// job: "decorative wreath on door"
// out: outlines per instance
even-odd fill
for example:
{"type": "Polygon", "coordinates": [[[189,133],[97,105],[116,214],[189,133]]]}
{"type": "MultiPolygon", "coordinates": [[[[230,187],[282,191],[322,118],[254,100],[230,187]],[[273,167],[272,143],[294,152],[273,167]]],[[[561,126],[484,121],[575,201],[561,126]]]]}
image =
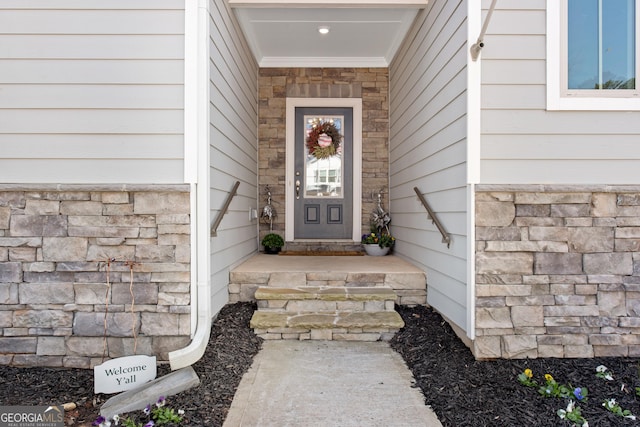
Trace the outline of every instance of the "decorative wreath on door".
{"type": "Polygon", "coordinates": [[[342,136],[333,123],[325,121],[321,121],[314,124],[307,137],[306,143],[310,154],[314,156],[318,159],[323,159],[340,153],[340,147],[342,136]]]}

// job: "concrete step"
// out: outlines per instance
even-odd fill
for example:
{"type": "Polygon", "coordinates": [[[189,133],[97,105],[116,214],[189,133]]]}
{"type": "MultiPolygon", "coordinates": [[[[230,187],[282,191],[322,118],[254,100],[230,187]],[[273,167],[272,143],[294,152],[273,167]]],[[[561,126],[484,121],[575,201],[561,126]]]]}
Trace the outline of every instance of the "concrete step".
{"type": "Polygon", "coordinates": [[[283,288],[260,287],[256,290],[255,297],[256,300],[309,300],[332,301],[395,301],[398,295],[389,287],[323,287],[303,286],[305,287],[283,288]]]}
{"type": "Polygon", "coordinates": [[[278,328],[326,329],[335,328],[343,328],[347,329],[360,328],[394,328],[398,329],[404,326],[404,322],[398,313],[394,311],[374,312],[354,312],[316,313],[289,313],[267,312],[256,311],[250,322],[251,327],[259,329],[278,328]]]}
{"type": "Polygon", "coordinates": [[[355,312],[291,313],[256,311],[251,320],[250,325],[257,335],[265,339],[293,339],[374,341],[388,341],[405,324],[397,312],[393,311],[365,312],[355,312]]]}
{"type": "Polygon", "coordinates": [[[374,341],[390,339],[396,331],[405,325],[398,313],[393,310],[397,296],[393,289],[386,287],[307,287],[283,288],[259,287],[254,295],[258,301],[258,310],[251,319],[251,326],[258,335],[266,339],[306,339],[374,341]]]}
{"type": "Polygon", "coordinates": [[[364,312],[387,311],[393,311],[397,296],[391,288],[328,288],[310,287],[288,288],[277,288],[259,287],[256,291],[256,298],[259,311],[274,312],[303,313],[322,313],[326,312],[333,313],[339,311],[364,312]]]}

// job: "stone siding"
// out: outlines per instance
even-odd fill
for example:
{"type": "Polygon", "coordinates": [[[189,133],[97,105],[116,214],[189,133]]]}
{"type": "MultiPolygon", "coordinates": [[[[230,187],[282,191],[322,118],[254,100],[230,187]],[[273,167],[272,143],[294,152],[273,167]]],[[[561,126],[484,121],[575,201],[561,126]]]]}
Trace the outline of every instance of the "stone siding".
{"type": "Polygon", "coordinates": [[[139,191],[118,191],[68,185],[69,190],[39,190],[35,187],[21,190],[0,190],[0,363],[20,366],[91,367],[102,362],[103,350],[108,358],[134,354],[134,345],[138,354],[157,355],[160,360],[167,359],[167,352],[186,346],[190,340],[190,195],[187,187],[139,191]]]}
{"type": "Polygon", "coordinates": [[[549,186],[519,186],[513,189],[477,187],[476,198],[476,337],[473,348],[476,358],[528,358],[547,357],[572,358],[618,356],[640,357],[640,189],[605,187],[556,188],[549,186]]]}
{"type": "MultiPolygon", "coordinates": [[[[369,232],[370,214],[376,206],[376,199],[371,195],[383,189],[388,193],[389,183],[389,147],[388,140],[389,131],[388,68],[261,68],[259,78],[259,174],[260,204],[265,202],[264,187],[269,185],[277,214],[273,226],[274,232],[284,235],[285,211],[286,102],[286,97],[314,98],[362,98],[363,108],[362,138],[363,142],[362,167],[363,188],[362,215],[363,232],[369,232]]],[[[313,250],[339,250],[343,245],[345,250],[360,250],[360,245],[334,244],[314,245],[313,250]]],[[[260,224],[260,239],[270,230],[267,224],[260,224]]],[[[299,244],[286,248],[294,250],[305,249],[299,244]]],[[[384,199],[388,207],[388,197],[384,199]]]]}

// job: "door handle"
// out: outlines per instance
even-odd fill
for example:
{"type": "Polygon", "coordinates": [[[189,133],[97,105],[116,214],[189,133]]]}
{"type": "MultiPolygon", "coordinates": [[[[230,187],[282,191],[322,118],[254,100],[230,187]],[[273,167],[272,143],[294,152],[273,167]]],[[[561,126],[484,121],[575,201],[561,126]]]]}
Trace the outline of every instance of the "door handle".
{"type": "Polygon", "coordinates": [[[296,199],[299,199],[300,197],[300,180],[296,180],[295,184],[296,186],[296,199]]]}

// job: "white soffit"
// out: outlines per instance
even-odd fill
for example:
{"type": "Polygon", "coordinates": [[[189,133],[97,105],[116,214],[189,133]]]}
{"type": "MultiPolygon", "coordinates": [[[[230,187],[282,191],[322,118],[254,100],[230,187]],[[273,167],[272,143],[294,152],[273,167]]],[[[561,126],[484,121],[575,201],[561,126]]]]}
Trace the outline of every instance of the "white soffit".
{"type": "Polygon", "coordinates": [[[269,2],[262,0],[228,0],[234,9],[247,40],[260,67],[388,67],[419,11],[427,5],[427,0],[350,2],[330,1],[321,4],[297,1],[269,2]],[[329,34],[323,35],[318,32],[318,27],[329,27],[329,34]]]}

